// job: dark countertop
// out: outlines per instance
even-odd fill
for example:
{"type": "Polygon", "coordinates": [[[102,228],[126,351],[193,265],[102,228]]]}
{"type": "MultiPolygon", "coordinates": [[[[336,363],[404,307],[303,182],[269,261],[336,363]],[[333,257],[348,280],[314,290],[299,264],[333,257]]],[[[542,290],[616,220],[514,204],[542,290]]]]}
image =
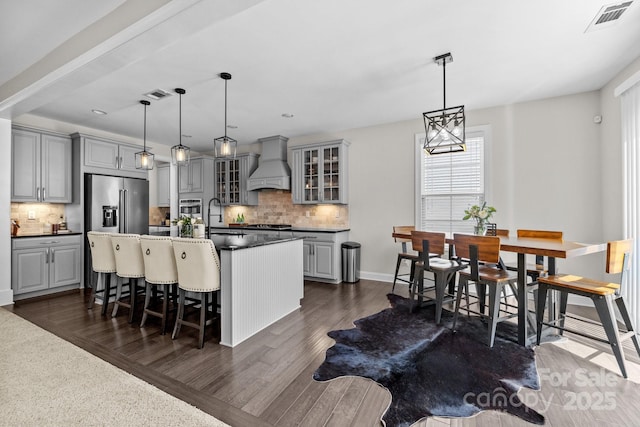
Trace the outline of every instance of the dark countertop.
{"type": "Polygon", "coordinates": [[[12,239],[28,238],[45,237],[50,237],[54,236],[57,237],[68,236],[81,235],[84,233],[80,232],[62,232],[55,234],[53,234],[49,232],[50,233],[28,234],[20,234],[19,232],[17,236],[12,236],[12,239]]]}
{"type": "Polygon", "coordinates": [[[295,226],[290,229],[275,229],[263,228],[250,225],[244,226],[218,226],[210,227],[210,229],[217,230],[227,230],[231,231],[238,230],[236,231],[249,230],[272,231],[276,232],[279,231],[307,232],[330,233],[335,233],[349,231],[351,230],[348,228],[315,228],[295,227],[295,226]]]}
{"type": "Polygon", "coordinates": [[[213,240],[215,247],[220,250],[234,250],[250,248],[302,239],[298,237],[278,237],[254,234],[246,233],[239,234],[237,233],[213,233],[211,236],[211,240],[213,240]]]}

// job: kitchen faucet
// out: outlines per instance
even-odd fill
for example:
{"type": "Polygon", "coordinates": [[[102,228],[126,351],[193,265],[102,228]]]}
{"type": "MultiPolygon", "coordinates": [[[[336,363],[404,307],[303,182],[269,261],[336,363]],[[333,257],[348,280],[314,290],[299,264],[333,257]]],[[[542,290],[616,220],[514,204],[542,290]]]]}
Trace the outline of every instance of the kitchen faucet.
{"type": "MultiPolygon", "coordinates": [[[[211,203],[213,202],[217,202],[219,207],[219,222],[222,223],[223,221],[221,200],[219,198],[215,197],[211,199],[210,199],[208,203],[207,219],[210,223],[211,215],[211,203]]],[[[207,238],[209,238],[210,234],[210,227],[205,224],[207,238]]]]}

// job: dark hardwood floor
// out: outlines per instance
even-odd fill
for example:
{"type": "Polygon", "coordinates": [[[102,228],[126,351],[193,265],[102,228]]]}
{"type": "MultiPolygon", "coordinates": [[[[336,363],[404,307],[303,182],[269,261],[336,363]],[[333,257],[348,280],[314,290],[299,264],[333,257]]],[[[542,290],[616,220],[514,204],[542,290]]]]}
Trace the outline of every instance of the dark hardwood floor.
{"type": "MultiPolygon", "coordinates": [[[[170,334],[160,335],[160,320],[150,317],[145,328],[139,328],[140,312],[136,315],[134,324],[127,324],[128,310],[120,309],[117,318],[100,315],[100,306],[86,310],[84,293],[77,291],[53,297],[19,301],[10,310],[45,329],[233,426],[375,426],[391,401],[388,392],[373,382],[362,378],[342,378],[324,383],[313,381],[312,374],[324,359],[326,349],[334,344],[326,334],[329,330],[351,328],[354,320],[377,312],[389,306],[385,295],[392,289],[389,283],[362,280],[356,284],[332,285],[306,281],[302,308],[232,349],[219,345],[213,333],[209,333],[205,347],[199,351],[194,329],[183,327],[179,339],[171,340],[170,334]]],[[[521,390],[520,395],[525,402],[545,415],[547,426],[640,426],[640,417],[634,409],[640,396],[640,360],[631,347],[625,345],[631,379],[623,380],[606,346],[573,337],[560,345],[548,344],[537,347],[536,352],[542,387],[541,391],[521,390]],[[604,363],[610,370],[601,367],[596,363],[604,363]]],[[[486,411],[473,418],[463,419],[430,418],[417,424],[435,426],[524,426],[528,423],[507,414],[486,411]]]]}

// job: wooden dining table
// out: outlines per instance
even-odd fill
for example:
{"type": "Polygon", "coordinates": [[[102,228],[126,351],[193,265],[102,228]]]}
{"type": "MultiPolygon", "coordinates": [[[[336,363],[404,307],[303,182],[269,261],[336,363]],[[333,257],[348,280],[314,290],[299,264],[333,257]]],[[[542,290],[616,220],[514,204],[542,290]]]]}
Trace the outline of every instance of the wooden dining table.
{"type": "MultiPolygon", "coordinates": [[[[583,243],[570,241],[533,238],[524,238],[499,236],[501,245],[500,250],[506,252],[512,252],[517,254],[517,270],[518,284],[517,288],[518,314],[518,335],[517,340],[520,345],[527,346],[535,342],[535,331],[530,333],[527,317],[529,311],[527,293],[527,276],[526,255],[541,256],[548,257],[548,274],[553,275],[557,273],[556,258],[566,259],[606,251],[606,243],[583,243]]],[[[393,233],[391,237],[402,238],[411,238],[410,234],[393,233]]],[[[454,242],[452,238],[448,238],[447,243],[452,247],[454,242]]],[[[554,311],[551,307],[550,312],[553,316],[554,311]]]]}

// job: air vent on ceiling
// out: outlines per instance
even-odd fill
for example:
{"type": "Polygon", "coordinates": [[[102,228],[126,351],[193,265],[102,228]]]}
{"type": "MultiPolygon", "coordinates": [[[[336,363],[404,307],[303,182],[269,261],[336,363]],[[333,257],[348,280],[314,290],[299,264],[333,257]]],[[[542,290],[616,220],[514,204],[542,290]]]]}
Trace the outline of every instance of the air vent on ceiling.
{"type": "Polygon", "coordinates": [[[143,95],[149,98],[157,101],[169,96],[171,96],[171,93],[167,91],[161,89],[157,89],[152,91],[145,94],[143,95]]]}
{"type": "Polygon", "coordinates": [[[609,27],[615,25],[622,15],[631,5],[634,1],[629,1],[621,3],[603,6],[589,25],[585,31],[586,32],[609,27]]]}

